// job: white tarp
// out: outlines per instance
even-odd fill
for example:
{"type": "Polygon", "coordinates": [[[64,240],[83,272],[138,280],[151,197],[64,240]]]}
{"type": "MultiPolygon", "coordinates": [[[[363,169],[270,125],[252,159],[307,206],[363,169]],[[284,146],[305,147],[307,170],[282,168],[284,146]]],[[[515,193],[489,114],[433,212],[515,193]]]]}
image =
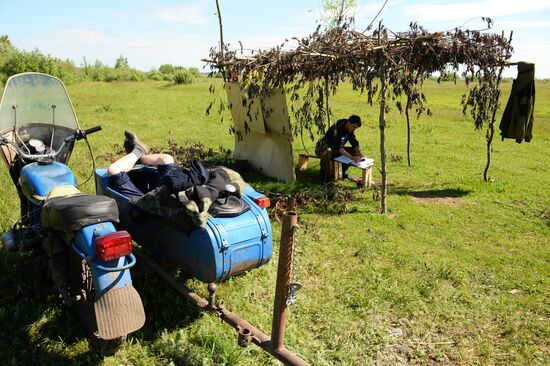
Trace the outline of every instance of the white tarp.
{"type": "Polygon", "coordinates": [[[268,176],[280,179],[287,182],[295,182],[295,177],[292,146],[292,135],[285,93],[282,89],[273,90],[269,96],[261,99],[257,97],[251,100],[247,98],[239,84],[235,83],[226,83],[226,89],[232,117],[234,122],[235,134],[235,147],[234,158],[238,160],[246,160],[256,169],[268,176]],[[245,127],[248,126],[248,132],[245,127]]]}

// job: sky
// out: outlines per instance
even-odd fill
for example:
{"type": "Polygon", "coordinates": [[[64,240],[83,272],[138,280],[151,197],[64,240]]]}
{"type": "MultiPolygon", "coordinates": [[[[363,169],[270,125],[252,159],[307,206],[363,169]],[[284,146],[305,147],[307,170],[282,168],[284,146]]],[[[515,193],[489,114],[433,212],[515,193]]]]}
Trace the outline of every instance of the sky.
{"type": "MultiPolygon", "coordinates": [[[[98,60],[112,66],[120,55],[127,58],[131,67],[146,71],[167,63],[189,67],[203,67],[202,59],[208,58],[209,50],[219,42],[219,31],[215,0],[97,0],[93,1],[31,0],[0,0],[0,35],[6,34],[16,48],[29,51],[35,49],[58,58],[73,60],[76,65],[82,65],[85,59],[89,64],[98,60]]],[[[550,78],[550,0],[428,0],[389,0],[376,20],[395,32],[407,30],[410,22],[414,21],[431,31],[449,30],[462,25],[468,29],[484,29],[480,17],[491,17],[495,23],[491,32],[508,34],[513,30],[512,44],[515,50],[511,60],[536,62],[536,78],[550,78]]],[[[225,42],[234,48],[254,49],[275,47],[287,38],[304,36],[314,31],[322,14],[322,0],[279,0],[275,1],[220,0],[225,42]]],[[[357,0],[357,7],[354,11],[357,29],[364,30],[384,4],[384,0],[357,0]]],[[[515,77],[516,69],[510,66],[504,76],[515,77]]]]}

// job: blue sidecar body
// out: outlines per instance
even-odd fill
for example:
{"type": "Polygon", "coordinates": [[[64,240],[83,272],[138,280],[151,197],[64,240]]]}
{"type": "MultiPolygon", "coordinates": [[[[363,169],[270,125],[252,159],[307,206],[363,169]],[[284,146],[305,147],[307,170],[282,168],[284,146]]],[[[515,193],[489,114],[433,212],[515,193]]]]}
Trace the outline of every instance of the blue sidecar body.
{"type": "MultiPolygon", "coordinates": [[[[272,256],[272,232],[267,210],[258,206],[254,199],[265,197],[248,186],[241,198],[248,207],[237,216],[225,217],[209,217],[204,229],[196,228],[187,233],[168,225],[165,220],[157,216],[150,216],[138,222],[130,217],[131,206],[129,198],[109,188],[107,169],[96,169],[96,192],[113,198],[118,203],[121,227],[129,232],[135,241],[146,248],[155,255],[159,255],[166,260],[181,267],[192,276],[205,283],[220,282],[234,275],[260,266],[268,262],[272,256]]],[[[139,166],[129,173],[130,177],[138,175],[142,177],[155,172],[155,167],[139,166]]]]}

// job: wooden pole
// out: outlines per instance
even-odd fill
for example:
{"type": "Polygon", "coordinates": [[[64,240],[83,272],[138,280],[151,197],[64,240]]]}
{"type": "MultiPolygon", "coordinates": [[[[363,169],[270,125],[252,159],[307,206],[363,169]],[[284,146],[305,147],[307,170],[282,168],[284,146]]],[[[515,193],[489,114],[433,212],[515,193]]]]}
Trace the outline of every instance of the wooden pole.
{"type": "Polygon", "coordinates": [[[407,131],[407,154],[408,166],[411,167],[411,158],[410,147],[411,143],[410,128],[410,119],[409,115],[410,103],[410,98],[411,97],[407,96],[407,101],[405,115],[406,113],[407,131]]]}
{"type": "MultiPolygon", "coordinates": [[[[487,183],[490,179],[488,172],[490,167],[491,159],[491,153],[492,143],[494,135],[494,124],[496,117],[496,113],[499,105],[500,91],[500,85],[501,77],[504,67],[504,65],[500,67],[496,83],[497,85],[497,89],[495,101],[495,106],[493,110],[491,121],[489,122],[487,134],[487,161],[486,166],[484,170],[484,179],[487,183]]],[[[513,35],[513,31],[511,31],[510,36],[510,43],[513,35]]]]}
{"type": "Polygon", "coordinates": [[[226,81],[225,68],[224,48],[223,31],[223,26],[221,13],[219,4],[219,0],[216,0],[217,13],[219,22],[220,38],[220,53],[222,61],[222,64],[220,65],[220,69],[222,73],[224,81],[226,81]]]}
{"type": "MultiPolygon", "coordinates": [[[[380,99],[379,126],[380,132],[380,145],[381,163],[382,185],[381,212],[385,214],[387,213],[387,166],[386,158],[385,139],[386,117],[386,92],[387,88],[386,79],[385,58],[382,50],[380,50],[380,80],[381,84],[380,99]]],[[[379,24],[379,31],[378,35],[379,43],[380,45],[382,28],[380,22],[379,24]]]]}
{"type": "Polygon", "coordinates": [[[329,85],[328,76],[325,76],[324,82],[325,80],[325,104],[327,120],[327,126],[330,127],[331,123],[330,117],[330,113],[329,94],[329,85]]]}

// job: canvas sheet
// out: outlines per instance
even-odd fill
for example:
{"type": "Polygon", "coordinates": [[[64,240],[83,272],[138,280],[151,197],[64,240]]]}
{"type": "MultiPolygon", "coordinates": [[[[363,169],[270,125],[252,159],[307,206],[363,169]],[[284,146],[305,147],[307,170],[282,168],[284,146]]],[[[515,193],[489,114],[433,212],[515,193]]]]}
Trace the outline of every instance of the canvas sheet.
{"type": "Polygon", "coordinates": [[[226,88],[235,130],[239,133],[235,134],[235,148],[234,157],[238,160],[246,160],[257,170],[268,176],[288,182],[295,182],[295,177],[292,146],[292,134],[285,93],[282,89],[275,90],[270,96],[261,99],[255,98],[251,101],[243,96],[242,90],[238,84],[228,83],[226,88]],[[245,121],[250,129],[245,130],[245,121]]]}

